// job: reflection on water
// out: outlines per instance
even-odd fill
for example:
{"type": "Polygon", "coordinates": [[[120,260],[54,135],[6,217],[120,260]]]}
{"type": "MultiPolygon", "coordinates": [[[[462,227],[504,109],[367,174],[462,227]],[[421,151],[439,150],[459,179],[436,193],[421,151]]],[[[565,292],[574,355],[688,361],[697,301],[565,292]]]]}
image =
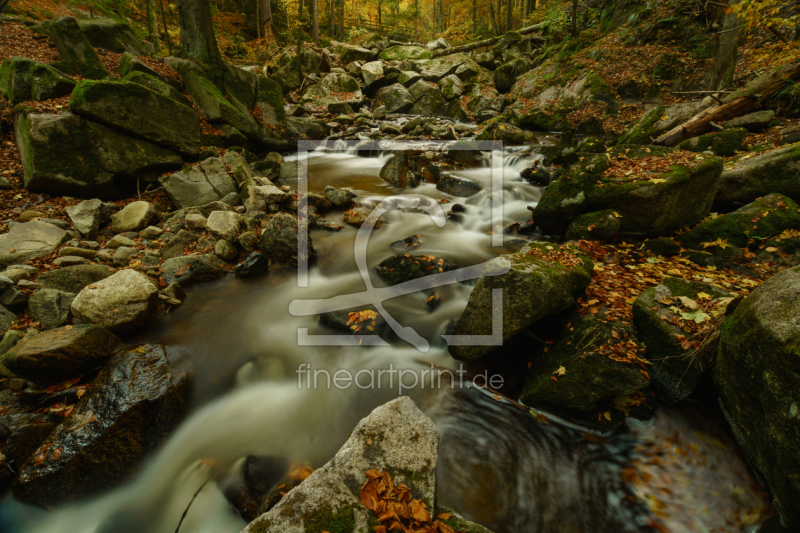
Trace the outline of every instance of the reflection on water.
{"type": "MultiPolygon", "coordinates": [[[[311,232],[319,260],[310,270],[308,288],[297,288],[294,272],[276,265],[264,279],[246,281],[229,279],[189,288],[186,304],[162,319],[136,341],[161,342],[182,350],[192,362],[197,376],[195,410],[133,481],[108,494],[46,513],[7,500],[2,508],[17,531],[59,533],[171,533],[198,487],[208,478],[222,479],[247,454],[276,455],[321,466],[337,451],[357,422],[374,408],[399,394],[397,387],[332,389],[299,387],[297,369],[301,364],[328,370],[418,369],[420,353],[395,338],[389,347],[302,347],[297,344],[297,328],[308,328],[311,334],[331,333],[313,317],[293,317],[287,312],[291,300],[327,297],[365,290],[351,251],[356,229],[345,225],[339,233],[311,232]]],[[[706,450],[700,437],[712,433],[707,422],[662,409],[653,424],[601,438],[546,416],[536,417],[472,387],[458,392],[417,388],[403,393],[412,396],[441,428],[439,495],[441,502],[492,528],[496,532],[651,532],[653,518],[670,509],[669,532],[720,531],[722,516],[747,516],[745,524],[765,507],[744,465],[728,443],[715,455],[706,450]],[[651,456],[671,458],[676,450],[659,448],[667,432],[676,439],[683,438],[696,458],[699,477],[688,474],[685,462],[663,460],[656,466],[651,456]],[[633,477],[634,465],[640,479],[650,476],[666,486],[657,495],[633,477]],[[685,481],[680,494],[670,495],[666,480],[673,473],[685,481]],[[687,502],[705,503],[708,510],[699,522],[688,510],[687,502]]],[[[373,232],[366,256],[371,267],[398,252],[388,245],[413,234],[423,239],[413,253],[435,255],[463,266],[479,263],[509,249],[491,247],[491,234],[502,230],[491,222],[492,193],[485,191],[460,203],[467,207],[462,223],[450,221],[439,230],[422,211],[398,210],[384,214],[382,226],[373,232]]],[[[460,284],[435,289],[442,302],[432,313],[425,308],[428,293],[411,294],[385,302],[386,310],[405,326],[411,326],[433,345],[424,360],[434,364],[456,369],[439,335],[464,309],[472,286],[460,284]]],[[[361,205],[370,207],[395,191],[377,176],[389,153],[373,158],[319,151],[308,155],[310,191],[322,192],[327,184],[354,190],[361,205]]],[[[494,154],[494,166],[453,173],[488,186],[493,172],[502,172],[503,225],[529,219],[528,207],[538,200],[541,190],[519,179],[519,171],[534,162],[538,154],[528,149],[494,154]]],[[[244,524],[212,482],[199,493],[180,530],[184,533],[236,533],[244,524]]],[[[448,212],[456,202],[427,183],[407,193],[431,197],[448,212]]],[[[339,224],[341,212],[329,214],[339,224]]]]}

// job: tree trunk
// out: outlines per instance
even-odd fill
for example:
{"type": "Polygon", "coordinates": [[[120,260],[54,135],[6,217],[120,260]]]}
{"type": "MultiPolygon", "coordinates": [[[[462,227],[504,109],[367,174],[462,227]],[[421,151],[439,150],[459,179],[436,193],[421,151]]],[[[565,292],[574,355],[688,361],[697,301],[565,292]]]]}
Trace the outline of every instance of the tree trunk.
{"type": "Polygon", "coordinates": [[[472,32],[473,36],[477,34],[477,0],[473,0],[472,9],[472,20],[473,24],[472,25],[473,27],[472,32]]]}
{"type": "Polygon", "coordinates": [[[274,42],[275,42],[275,37],[272,23],[271,4],[270,0],[258,0],[259,4],[259,17],[260,31],[264,38],[264,42],[268,44],[274,42]]]}
{"type": "Polygon", "coordinates": [[[502,0],[496,0],[496,13],[497,23],[498,35],[504,32],[505,30],[502,24],[502,18],[501,20],[502,12],[502,0]]]}
{"type": "Polygon", "coordinates": [[[169,55],[172,56],[172,46],[170,37],[168,31],[168,27],[166,21],[165,13],[163,4],[163,0],[159,0],[160,2],[160,9],[162,18],[162,22],[165,38],[167,42],[169,55]]]}
{"type": "Polygon", "coordinates": [[[505,28],[506,26],[506,31],[510,31],[512,29],[512,25],[513,5],[512,0],[506,0],[506,21],[505,28]]]}
{"type": "Polygon", "coordinates": [[[217,44],[208,0],[177,0],[177,4],[181,31],[181,54],[184,58],[193,60],[209,71],[209,75],[214,76],[213,72],[222,67],[223,61],[217,44]]]}
{"type": "Polygon", "coordinates": [[[414,36],[415,42],[418,38],[418,32],[419,10],[419,0],[414,0],[414,7],[415,5],[414,14],[414,36]]]}
{"type": "MultiPolygon", "coordinates": [[[[737,47],[744,29],[742,22],[730,8],[724,15],[720,31],[717,35],[714,59],[711,76],[708,86],[708,90],[720,90],[728,86],[732,85],[734,72],[737,60],[737,47]]],[[[736,4],[740,0],[730,0],[730,5],[736,4]]]]}
{"type": "Polygon", "coordinates": [[[381,0],[378,0],[377,9],[378,21],[377,19],[379,31],[380,30],[382,23],[381,3],[381,0]]]}
{"type": "Polygon", "coordinates": [[[338,0],[337,5],[337,25],[338,27],[337,32],[337,36],[340,40],[344,40],[344,0],[338,0]]]}
{"type": "Polygon", "coordinates": [[[312,38],[313,42],[317,45],[319,44],[319,28],[318,5],[318,0],[310,0],[310,4],[312,23],[312,38]]]}
{"type": "Polygon", "coordinates": [[[573,39],[578,37],[577,20],[577,16],[578,0],[572,0],[572,10],[571,31],[573,39]]]}
{"type": "Polygon", "coordinates": [[[436,0],[436,26],[437,38],[442,33],[443,29],[443,19],[442,0],[436,0]]]}
{"type": "MultiPolygon", "coordinates": [[[[502,38],[498,36],[460,46],[437,50],[432,53],[431,58],[436,58],[457,53],[467,52],[476,49],[494,45],[502,38]]],[[[531,33],[548,25],[548,23],[544,22],[518,30],[519,33],[523,35],[531,33]]],[[[544,42],[544,38],[533,36],[529,38],[532,41],[539,41],[544,42]]]]}
{"type": "Polygon", "coordinates": [[[695,116],[688,121],[674,128],[656,139],[655,143],[673,147],[684,140],[701,135],[711,130],[711,124],[723,122],[740,116],[761,105],[786,86],[800,79],[800,62],[781,66],[772,72],[753,81],[743,88],[726,97],[723,104],[713,106],[695,116]]]}
{"type": "Polygon", "coordinates": [[[158,34],[157,17],[157,13],[155,4],[155,0],[146,0],[146,12],[147,34],[148,39],[154,46],[156,53],[160,53],[160,42],[158,34]]]}
{"type": "Polygon", "coordinates": [[[492,27],[493,35],[498,38],[500,32],[497,23],[493,5],[491,0],[489,0],[490,19],[492,27]]]}

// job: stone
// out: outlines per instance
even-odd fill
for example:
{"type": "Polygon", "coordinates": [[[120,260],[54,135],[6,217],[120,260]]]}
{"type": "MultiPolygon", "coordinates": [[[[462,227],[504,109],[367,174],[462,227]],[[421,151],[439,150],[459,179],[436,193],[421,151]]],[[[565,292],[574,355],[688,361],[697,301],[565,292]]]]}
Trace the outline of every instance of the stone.
{"type": "Polygon", "coordinates": [[[745,128],[733,128],[718,132],[699,136],[688,139],[682,142],[678,146],[679,149],[695,152],[711,152],[716,155],[724,157],[731,157],[744,150],[744,142],[749,133],[745,128]]]}
{"type": "Polygon", "coordinates": [[[14,105],[29,100],[42,101],[69,95],[76,85],[75,81],[50,66],[25,58],[10,58],[4,60],[0,66],[0,92],[14,105]]]}
{"type": "Polygon", "coordinates": [[[259,240],[259,250],[266,256],[290,266],[297,266],[299,260],[313,261],[315,253],[312,240],[307,227],[300,227],[300,223],[296,217],[287,213],[278,213],[270,219],[259,240]],[[306,251],[304,256],[300,255],[299,238],[303,236],[306,240],[306,251]]]}
{"type": "Polygon", "coordinates": [[[632,126],[627,129],[617,141],[617,145],[634,144],[653,144],[658,137],[678,125],[683,123],[708,108],[710,104],[704,101],[702,102],[690,102],[666,106],[666,105],[657,106],[647,112],[632,126]]]}
{"type": "Polygon", "coordinates": [[[431,52],[426,48],[421,46],[405,45],[394,45],[387,48],[380,53],[380,59],[384,61],[390,61],[394,60],[401,61],[407,59],[411,60],[418,59],[429,59],[431,56],[431,52]]]}
{"type": "Polygon", "coordinates": [[[101,265],[78,265],[58,269],[45,272],[39,275],[36,280],[40,287],[44,289],[55,289],[70,293],[78,293],[85,287],[106,278],[117,271],[107,266],[101,265]]]}
{"type": "Polygon", "coordinates": [[[144,47],[134,32],[129,25],[112,19],[94,18],[78,20],[78,26],[94,48],[101,48],[108,51],[119,53],[127,53],[135,55],[142,55],[144,52],[144,47]]]}
{"type": "Polygon", "coordinates": [[[433,41],[429,41],[426,45],[427,49],[431,51],[450,48],[450,44],[443,38],[441,37],[433,41]]]}
{"type": "Polygon", "coordinates": [[[610,240],[618,234],[621,224],[618,218],[610,208],[602,211],[581,215],[574,220],[569,226],[565,235],[565,240],[590,240],[594,239],[605,240],[610,240]]]}
{"type": "MultiPolygon", "coordinates": [[[[594,267],[591,260],[578,249],[571,246],[561,246],[544,242],[535,242],[525,245],[518,253],[496,257],[485,266],[485,275],[478,280],[471,294],[465,310],[456,323],[452,335],[492,335],[493,289],[502,289],[503,298],[502,315],[502,337],[504,341],[523,331],[538,321],[575,305],[576,298],[582,293],[590,281],[590,273],[594,267]],[[569,261],[552,262],[547,259],[551,251],[558,252],[560,257],[571,256],[569,261]],[[498,275],[489,275],[507,269],[506,273],[498,275]]],[[[457,359],[467,361],[477,359],[492,351],[495,346],[449,346],[450,354],[457,359]]]]}
{"type": "Polygon", "coordinates": [[[431,255],[421,255],[399,254],[386,259],[379,264],[375,270],[379,277],[389,285],[394,285],[433,274],[455,270],[457,266],[449,260],[431,255]]]}
{"type": "MultiPolygon", "coordinates": [[[[264,76],[258,76],[257,81],[255,105],[261,109],[261,115],[262,123],[266,126],[271,126],[279,130],[286,127],[286,113],[284,107],[283,91],[279,85],[273,80],[264,76]]],[[[303,53],[314,52],[312,50],[305,48],[303,53]]]]}
{"type": "MultiPolygon", "coordinates": [[[[1,305],[0,306],[0,334],[6,334],[10,329],[14,325],[18,323],[16,314],[11,312],[1,305]]],[[[2,362],[0,359],[0,363],[2,362]]]]}
{"type": "Polygon", "coordinates": [[[161,279],[167,285],[174,283],[178,283],[182,288],[196,283],[215,280],[225,275],[225,264],[213,254],[188,255],[169,259],[161,265],[162,273],[161,279]]]}
{"type": "Polygon", "coordinates": [[[463,95],[464,90],[463,83],[455,74],[451,74],[442,78],[438,83],[439,87],[440,87],[444,97],[449,100],[454,98],[458,98],[463,95]]]}
{"type": "Polygon", "coordinates": [[[106,246],[111,249],[116,249],[124,246],[129,247],[137,247],[137,242],[122,235],[116,235],[106,242],[106,246]]]}
{"type": "Polygon", "coordinates": [[[312,110],[317,111],[323,111],[327,109],[327,105],[331,103],[342,102],[354,105],[360,104],[363,98],[363,94],[354,78],[348,74],[340,73],[330,73],[323,78],[319,83],[312,85],[305,90],[301,99],[300,103],[312,110]]]}
{"type": "Polygon", "coordinates": [[[157,226],[149,226],[140,231],[141,238],[150,239],[156,239],[161,236],[165,231],[157,226]]]}
{"type": "Polygon", "coordinates": [[[81,265],[85,264],[89,264],[89,259],[83,257],[77,256],[70,256],[68,255],[59,257],[53,261],[53,264],[60,267],[67,266],[81,265]]]}
{"type": "Polygon", "coordinates": [[[0,359],[1,363],[18,376],[29,380],[39,385],[47,386],[59,383],[77,376],[96,367],[102,366],[122,344],[119,338],[102,327],[86,324],[50,329],[33,336],[27,336],[0,359]]]}
{"type": "Polygon", "coordinates": [[[256,248],[258,243],[258,235],[253,231],[245,231],[240,235],[238,239],[238,243],[245,251],[249,253],[253,252],[256,248]]]}
{"type": "Polygon", "coordinates": [[[300,533],[314,530],[335,532],[368,531],[375,522],[375,515],[359,501],[360,488],[369,480],[364,472],[372,469],[388,472],[395,483],[402,482],[410,488],[415,498],[420,499],[432,513],[435,509],[437,452],[439,443],[439,434],[433,422],[424,415],[409,397],[400,397],[377,408],[357,425],[347,441],[331,461],[315,471],[301,484],[286,494],[275,507],[243,529],[241,533],[300,533]]]}
{"type": "Polygon", "coordinates": [[[368,49],[363,47],[346,43],[338,42],[333,48],[334,53],[339,57],[339,62],[344,65],[345,65],[354,61],[372,61],[375,57],[375,53],[368,49]]]}
{"type": "Polygon", "coordinates": [[[405,71],[401,72],[396,81],[407,88],[411,86],[420,80],[422,80],[422,75],[415,71],[405,71]]]}
{"type": "Polygon", "coordinates": [[[379,131],[388,135],[399,135],[402,133],[401,128],[399,125],[391,123],[384,122],[379,125],[379,131]]]}
{"type": "Polygon", "coordinates": [[[108,218],[107,211],[102,201],[98,199],[91,200],[85,200],[75,205],[67,207],[65,211],[72,221],[75,228],[85,239],[96,239],[101,222],[108,218]]]}
{"type": "Polygon", "coordinates": [[[500,92],[507,92],[513,87],[516,82],[518,76],[528,71],[529,67],[529,62],[519,57],[499,66],[494,72],[494,80],[496,88],[500,92]]]}
{"type": "Polygon", "coordinates": [[[205,231],[207,226],[208,219],[204,216],[198,213],[190,213],[185,216],[185,222],[187,227],[191,230],[201,231],[205,231]]]}
{"type": "Polygon", "coordinates": [[[745,247],[751,239],[763,240],[779,235],[785,230],[800,230],[800,206],[785,195],[777,194],[770,194],[732,212],[701,223],[679,237],[681,244],[686,248],[698,250],[705,249],[704,243],[709,243],[721,239],[731,246],[741,248],[745,247]]]}
{"type": "Polygon", "coordinates": [[[197,242],[197,238],[189,231],[182,229],[181,228],[175,236],[171,238],[167,244],[161,249],[161,257],[165,260],[184,255],[184,252],[191,250],[191,245],[197,242]]]}
{"type": "Polygon", "coordinates": [[[399,188],[416,187],[419,183],[414,174],[410,172],[409,167],[408,153],[404,151],[397,151],[381,169],[379,174],[382,179],[393,186],[399,188]]]}
{"type": "Polygon", "coordinates": [[[386,113],[402,113],[408,111],[414,103],[415,100],[411,93],[402,85],[397,83],[387,87],[383,87],[376,93],[375,100],[375,104],[384,107],[386,113]]]}
{"type": "Polygon", "coordinates": [[[229,263],[235,261],[239,254],[239,251],[235,243],[225,239],[219,239],[214,246],[214,254],[219,258],[229,263]]]}
{"type": "Polygon", "coordinates": [[[118,334],[130,333],[144,326],[154,316],[158,302],[158,291],[146,276],[134,270],[126,269],[118,272],[100,282],[87,286],[76,296],[71,305],[71,310],[74,316],[84,322],[98,325],[118,334]]]}
{"type": "Polygon", "coordinates": [[[759,132],[767,128],[775,116],[775,111],[768,109],[748,114],[728,121],[723,123],[722,127],[726,129],[739,128],[744,128],[752,132],[759,132]]]}
{"type": "Polygon", "coordinates": [[[237,278],[256,278],[268,274],[269,260],[262,254],[256,251],[252,251],[244,261],[236,267],[234,273],[237,278]]]}
{"type": "Polygon", "coordinates": [[[73,90],[69,105],[72,112],[122,131],[148,140],[157,145],[190,157],[199,154],[202,143],[200,137],[200,122],[196,112],[189,107],[139,84],[127,81],[101,81],[83,80],[73,90]],[[171,120],[163,120],[167,115],[171,120]]]}
{"type": "Polygon", "coordinates": [[[107,197],[136,186],[134,176],[181,167],[182,159],[178,154],[145,140],[130,137],[113,129],[68,112],[63,112],[56,116],[26,111],[16,114],[15,137],[22,161],[25,187],[34,192],[43,192],[53,195],[67,195],[89,197],[107,197]]]}
{"type": "Polygon", "coordinates": [[[184,167],[181,171],[159,179],[161,184],[174,204],[179,208],[201,206],[210,202],[216,201],[233,192],[237,192],[237,185],[234,179],[229,175],[224,163],[218,158],[213,157],[203,161],[200,165],[184,167]]]}
{"type": "Polygon", "coordinates": [[[796,311],[800,295],[800,267],[794,267],[774,275],[752,291],[723,322],[720,328],[720,345],[713,371],[713,378],[721,409],[743,453],[765,478],[773,497],[773,504],[787,529],[795,532],[800,526],[800,510],[795,503],[800,500],[800,473],[798,469],[796,436],[800,428],[797,413],[800,402],[800,360],[798,356],[800,344],[800,316],[796,311]]]}
{"type": "Polygon", "coordinates": [[[137,71],[131,71],[123,77],[127,81],[141,85],[146,88],[187,107],[193,110],[192,103],[185,95],[159,75],[152,75],[148,73],[137,71]]]}
{"type": "Polygon", "coordinates": [[[287,129],[299,137],[305,135],[306,138],[314,140],[323,140],[328,134],[328,129],[325,123],[315,117],[287,117],[287,129]]]}
{"type": "Polygon", "coordinates": [[[24,263],[33,259],[50,254],[65,240],[68,235],[66,231],[46,222],[33,221],[12,226],[7,233],[0,235],[0,267],[6,268],[13,264],[24,263]]]}
{"type": "Polygon", "coordinates": [[[383,68],[383,63],[380,61],[374,61],[362,65],[361,70],[361,74],[367,90],[373,90],[384,83],[385,80],[383,68]]]}
{"type": "Polygon", "coordinates": [[[0,305],[9,310],[18,312],[22,310],[27,303],[28,299],[27,295],[13,288],[9,288],[0,295],[0,305]]]}
{"type": "Polygon", "coordinates": [[[241,225],[241,216],[236,213],[227,211],[215,211],[210,214],[207,221],[207,230],[213,235],[229,241],[235,242],[239,234],[242,230],[241,225]]]}
{"type": "Polygon", "coordinates": [[[291,196],[274,185],[263,185],[261,186],[254,187],[254,195],[257,200],[265,202],[267,205],[275,203],[281,203],[287,201],[291,196]]]}
{"type": "Polygon", "coordinates": [[[644,249],[647,250],[656,255],[660,255],[666,257],[677,255],[681,250],[681,246],[671,238],[667,237],[663,238],[648,240],[643,243],[644,249]]]}
{"type": "Polygon", "coordinates": [[[23,465],[12,489],[15,498],[32,505],[47,506],[104,492],[129,479],[140,467],[148,452],[161,445],[182,419],[187,409],[192,377],[186,371],[170,367],[166,349],[159,344],[127,348],[113,357],[96,378],[95,384],[80,400],[71,413],[47,438],[43,444],[48,450],[60,450],[58,459],[48,454],[43,462],[29,461],[23,465]],[[97,470],[97,464],[103,465],[101,474],[97,470]]]}
{"type": "Polygon", "coordinates": [[[101,79],[109,75],[86,36],[81,30],[75,18],[70,16],[65,16],[46,23],[46,30],[56,47],[62,59],[68,62],[75,67],[83,78],[92,79],[101,79]]]}
{"type": "Polygon", "coordinates": [[[752,202],[758,198],[773,193],[778,193],[786,195],[796,202],[800,202],[800,182],[796,178],[800,172],[800,145],[791,145],[763,153],[746,159],[737,159],[725,165],[715,197],[715,203],[725,206],[739,205],[752,202]]]}
{"type": "Polygon", "coordinates": [[[137,232],[145,228],[158,218],[158,214],[155,207],[152,203],[140,200],[130,203],[112,217],[111,222],[111,229],[116,233],[137,232]]]}
{"type": "Polygon", "coordinates": [[[461,197],[469,197],[475,195],[483,189],[480,185],[470,180],[454,176],[450,174],[442,174],[436,185],[436,189],[452,196],[461,197]]]}
{"type": "Polygon", "coordinates": [[[53,289],[39,289],[30,298],[28,302],[28,308],[30,317],[34,320],[39,322],[47,329],[55,328],[67,324],[71,316],[70,307],[72,302],[76,295],[75,293],[69,293],[53,289]]]}

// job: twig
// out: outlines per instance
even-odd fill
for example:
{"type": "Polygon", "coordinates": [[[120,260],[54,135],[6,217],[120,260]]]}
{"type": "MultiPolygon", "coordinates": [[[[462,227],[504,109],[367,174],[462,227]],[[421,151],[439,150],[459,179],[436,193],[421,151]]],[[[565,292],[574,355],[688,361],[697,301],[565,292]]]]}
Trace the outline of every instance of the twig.
{"type": "Polygon", "coordinates": [[[195,499],[202,490],[206,484],[210,481],[211,478],[205,480],[203,483],[194,494],[192,498],[183,513],[180,520],[178,525],[174,533],[178,533],[183,521],[187,515],[188,511],[195,499]]]}
{"type": "Polygon", "coordinates": [[[724,30],[717,32],[717,34],[721,34],[730,32],[738,30],[744,27],[746,25],[740,25],[740,26],[725,30],[724,30]]]}

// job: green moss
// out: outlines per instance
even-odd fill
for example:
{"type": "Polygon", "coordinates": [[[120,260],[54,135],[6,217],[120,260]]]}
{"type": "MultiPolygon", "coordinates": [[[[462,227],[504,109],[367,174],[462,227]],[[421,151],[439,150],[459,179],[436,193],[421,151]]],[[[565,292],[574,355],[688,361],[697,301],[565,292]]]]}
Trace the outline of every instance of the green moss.
{"type": "Polygon", "coordinates": [[[679,145],[679,149],[695,152],[711,151],[716,155],[727,157],[735,156],[738,151],[743,150],[743,144],[749,133],[745,128],[734,128],[716,133],[704,135],[683,141],[679,145]]]}
{"type": "Polygon", "coordinates": [[[414,46],[404,46],[396,45],[386,48],[380,55],[380,59],[385,61],[411,59],[429,59],[432,57],[432,53],[425,48],[414,46]]]}
{"type": "Polygon", "coordinates": [[[654,108],[649,111],[620,137],[617,142],[618,145],[629,144],[648,144],[652,142],[652,138],[657,131],[656,125],[664,114],[667,108],[662,105],[654,108]]]}
{"type": "Polygon", "coordinates": [[[671,238],[665,237],[666,238],[655,239],[644,242],[644,248],[654,254],[666,257],[675,255],[679,253],[682,247],[671,238]]]}
{"type": "Polygon", "coordinates": [[[317,509],[312,513],[306,517],[304,521],[306,533],[352,533],[355,527],[355,521],[353,507],[349,506],[342,506],[338,511],[334,512],[330,506],[324,506],[317,509]]]}
{"type": "Polygon", "coordinates": [[[258,519],[251,523],[249,529],[249,533],[267,533],[271,525],[270,521],[266,519],[258,519]]]}

